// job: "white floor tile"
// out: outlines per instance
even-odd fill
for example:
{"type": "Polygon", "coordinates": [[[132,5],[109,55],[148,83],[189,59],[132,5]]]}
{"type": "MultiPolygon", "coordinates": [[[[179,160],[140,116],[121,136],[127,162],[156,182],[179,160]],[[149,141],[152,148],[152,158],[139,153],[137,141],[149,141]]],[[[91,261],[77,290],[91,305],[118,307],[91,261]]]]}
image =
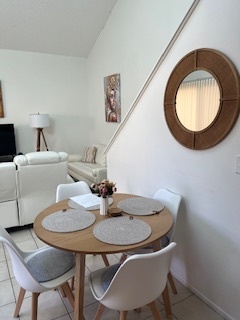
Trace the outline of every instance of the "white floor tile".
{"type": "Polygon", "coordinates": [[[9,279],[9,272],[8,268],[7,261],[2,261],[4,262],[0,262],[0,281],[3,281],[9,279]]]}
{"type": "MultiPolygon", "coordinates": [[[[177,288],[178,294],[174,295],[169,287],[170,300],[172,305],[173,320],[225,320],[206,304],[196,297],[192,292],[182,285],[179,281],[175,280],[175,284],[177,288]]],[[[19,286],[14,276],[10,258],[0,242],[0,319],[8,320],[13,319],[13,315],[19,290],[19,286]]],[[[39,296],[38,318],[42,320],[73,320],[73,310],[67,298],[63,298],[59,292],[51,290],[51,291],[43,293],[39,296]]],[[[98,305],[92,294],[88,284],[88,274],[93,271],[105,266],[101,255],[87,255],[86,259],[85,278],[85,286],[84,315],[86,320],[92,320],[96,312],[98,305]]],[[[33,250],[46,245],[36,237],[33,228],[21,229],[18,231],[14,230],[11,235],[23,251],[33,250]]],[[[149,307],[142,307],[140,313],[131,310],[128,314],[128,320],[153,320],[149,307]]],[[[20,315],[20,320],[29,320],[31,309],[31,292],[26,292],[20,315]]],[[[119,312],[105,308],[102,320],[119,320],[119,312]]],[[[157,304],[161,314],[162,320],[167,320],[161,296],[157,304]]],[[[121,254],[107,255],[110,264],[114,264],[119,261],[121,254]]]]}
{"type": "Polygon", "coordinates": [[[176,304],[172,307],[172,310],[174,314],[177,318],[179,320],[201,320],[205,319],[218,320],[224,320],[224,318],[222,317],[206,304],[204,302],[194,295],[184,300],[180,303],[176,304]]]}
{"type": "MultiPolygon", "coordinates": [[[[0,281],[1,290],[0,288],[0,306],[3,306],[7,304],[15,302],[15,297],[13,291],[12,284],[10,280],[0,281]]],[[[0,314],[1,315],[1,312],[0,314]]],[[[1,320],[1,317],[0,318],[1,320]]]]}

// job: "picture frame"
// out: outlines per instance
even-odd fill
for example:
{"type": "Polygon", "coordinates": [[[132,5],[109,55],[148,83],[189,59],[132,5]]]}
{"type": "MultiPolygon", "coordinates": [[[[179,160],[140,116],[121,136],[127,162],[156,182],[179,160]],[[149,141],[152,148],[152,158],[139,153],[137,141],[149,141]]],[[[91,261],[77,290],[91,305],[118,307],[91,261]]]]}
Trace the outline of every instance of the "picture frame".
{"type": "Polygon", "coordinates": [[[120,74],[118,73],[119,74],[114,74],[104,77],[104,85],[105,105],[105,118],[106,122],[114,122],[118,123],[121,122],[121,112],[120,81],[120,74]]]}

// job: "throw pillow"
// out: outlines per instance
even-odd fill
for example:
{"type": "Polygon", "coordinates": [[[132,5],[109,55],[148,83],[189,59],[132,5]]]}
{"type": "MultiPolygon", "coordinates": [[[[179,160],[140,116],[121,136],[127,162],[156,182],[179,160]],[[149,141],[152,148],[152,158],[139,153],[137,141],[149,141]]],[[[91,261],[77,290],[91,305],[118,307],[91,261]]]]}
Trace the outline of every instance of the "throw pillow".
{"type": "Polygon", "coordinates": [[[91,163],[95,163],[95,160],[97,149],[96,147],[85,147],[83,154],[82,162],[91,163]]]}
{"type": "Polygon", "coordinates": [[[102,166],[106,166],[107,165],[106,160],[106,154],[105,156],[104,152],[106,148],[106,145],[101,144],[98,144],[94,145],[97,149],[95,161],[96,163],[102,165],[102,166]]]}

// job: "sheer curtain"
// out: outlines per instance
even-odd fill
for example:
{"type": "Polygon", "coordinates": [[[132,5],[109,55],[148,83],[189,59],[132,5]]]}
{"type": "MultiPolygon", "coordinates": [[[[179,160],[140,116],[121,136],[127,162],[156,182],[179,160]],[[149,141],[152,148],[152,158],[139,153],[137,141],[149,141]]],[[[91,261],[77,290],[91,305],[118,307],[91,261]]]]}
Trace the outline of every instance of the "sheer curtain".
{"type": "Polygon", "coordinates": [[[208,126],[214,119],[218,111],[220,98],[220,93],[219,88],[217,82],[214,78],[206,78],[208,79],[203,79],[186,82],[183,82],[178,89],[176,103],[177,114],[180,121],[187,129],[194,131],[198,131],[202,130],[208,126]]]}

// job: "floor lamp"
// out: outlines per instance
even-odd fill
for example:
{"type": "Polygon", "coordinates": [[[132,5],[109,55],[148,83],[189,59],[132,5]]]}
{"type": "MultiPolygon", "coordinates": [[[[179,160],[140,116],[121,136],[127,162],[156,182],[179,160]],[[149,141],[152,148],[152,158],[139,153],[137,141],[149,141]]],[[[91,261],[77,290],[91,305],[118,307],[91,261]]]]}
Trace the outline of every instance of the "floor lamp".
{"type": "Polygon", "coordinates": [[[47,114],[41,114],[37,113],[39,114],[31,114],[29,115],[30,121],[30,127],[32,127],[37,129],[37,144],[36,151],[40,151],[40,145],[41,135],[42,135],[47,152],[48,150],[47,144],[46,142],[43,131],[43,128],[49,127],[49,115],[47,114]]]}

